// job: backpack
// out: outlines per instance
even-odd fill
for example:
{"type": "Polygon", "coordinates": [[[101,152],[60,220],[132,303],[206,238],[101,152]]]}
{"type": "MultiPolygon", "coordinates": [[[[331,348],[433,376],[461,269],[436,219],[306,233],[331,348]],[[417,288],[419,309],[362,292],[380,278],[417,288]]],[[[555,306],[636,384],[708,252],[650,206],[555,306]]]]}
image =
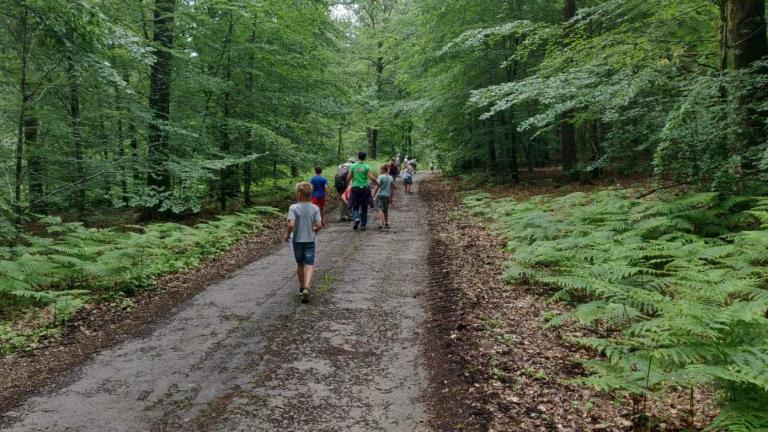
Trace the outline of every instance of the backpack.
{"type": "Polygon", "coordinates": [[[396,177],[398,176],[400,172],[398,164],[397,164],[394,162],[393,161],[390,165],[390,167],[389,172],[392,177],[396,177]]]}
{"type": "Polygon", "coordinates": [[[337,168],[337,172],[334,180],[334,184],[336,189],[338,193],[343,193],[347,186],[347,178],[349,171],[349,165],[343,164],[337,168]]]}

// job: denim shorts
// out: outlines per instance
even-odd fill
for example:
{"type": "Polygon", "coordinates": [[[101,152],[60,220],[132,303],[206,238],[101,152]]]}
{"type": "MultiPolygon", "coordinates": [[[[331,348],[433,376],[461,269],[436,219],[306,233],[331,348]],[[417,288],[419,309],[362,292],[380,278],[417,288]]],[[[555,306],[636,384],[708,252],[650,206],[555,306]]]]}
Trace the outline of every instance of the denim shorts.
{"type": "Polygon", "coordinates": [[[315,259],[315,242],[293,242],[293,250],[294,254],[297,264],[310,265],[314,265],[315,259]]]}
{"type": "Polygon", "coordinates": [[[388,214],[389,207],[390,201],[390,197],[386,196],[387,197],[378,196],[376,201],[376,205],[377,209],[381,211],[385,214],[388,214]]]}

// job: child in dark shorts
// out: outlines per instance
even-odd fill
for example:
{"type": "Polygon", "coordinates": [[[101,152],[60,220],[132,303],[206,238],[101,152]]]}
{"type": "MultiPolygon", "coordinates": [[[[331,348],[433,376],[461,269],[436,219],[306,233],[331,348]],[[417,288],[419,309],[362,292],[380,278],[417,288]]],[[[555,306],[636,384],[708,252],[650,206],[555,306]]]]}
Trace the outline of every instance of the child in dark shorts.
{"type": "Polygon", "coordinates": [[[379,212],[379,222],[378,229],[389,228],[388,214],[390,205],[392,204],[393,192],[395,188],[393,176],[389,175],[390,165],[385,163],[380,169],[380,174],[377,180],[377,185],[374,192],[376,207],[379,212]]]}
{"type": "Polygon", "coordinates": [[[288,228],[284,238],[286,242],[290,241],[292,233],[293,240],[292,244],[294,255],[297,265],[297,274],[303,303],[307,303],[309,299],[309,291],[314,273],[316,241],[316,235],[321,229],[323,223],[320,210],[317,206],[311,203],[313,187],[310,183],[299,183],[296,187],[296,197],[297,203],[290,206],[287,218],[288,222],[288,228]]]}

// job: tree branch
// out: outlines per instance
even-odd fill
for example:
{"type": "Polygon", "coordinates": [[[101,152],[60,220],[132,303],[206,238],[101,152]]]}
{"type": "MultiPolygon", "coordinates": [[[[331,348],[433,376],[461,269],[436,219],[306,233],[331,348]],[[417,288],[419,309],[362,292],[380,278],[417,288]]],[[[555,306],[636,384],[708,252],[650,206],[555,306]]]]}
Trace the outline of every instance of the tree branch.
{"type": "Polygon", "coordinates": [[[647,191],[642,193],[634,198],[637,199],[641,199],[653,194],[662,190],[670,189],[676,187],[690,184],[690,182],[686,181],[682,182],[681,182],[669,185],[661,186],[647,191]]]}

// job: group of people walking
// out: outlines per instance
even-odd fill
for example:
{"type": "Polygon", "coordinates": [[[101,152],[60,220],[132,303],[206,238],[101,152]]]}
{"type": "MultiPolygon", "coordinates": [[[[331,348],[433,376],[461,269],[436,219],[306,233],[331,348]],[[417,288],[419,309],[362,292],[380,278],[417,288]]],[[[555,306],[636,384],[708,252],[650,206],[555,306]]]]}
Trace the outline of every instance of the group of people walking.
{"type": "MultiPolygon", "coordinates": [[[[334,183],[340,202],[341,221],[351,218],[353,231],[366,230],[368,226],[368,210],[375,207],[378,211],[378,229],[389,229],[389,210],[394,204],[397,178],[402,174],[405,193],[410,195],[416,168],[416,161],[407,157],[401,161],[400,155],[396,155],[391,161],[382,165],[377,176],[366,161],[367,153],[360,151],[356,162],[349,160],[338,167],[334,183]]],[[[288,228],[283,239],[287,242],[291,241],[297,266],[297,273],[302,302],[309,302],[309,289],[314,271],[316,234],[326,225],[325,207],[331,192],[327,180],[322,174],[322,167],[316,166],[315,175],[309,182],[303,182],[296,185],[296,203],[290,206],[288,214],[288,228]]]]}
{"type": "Polygon", "coordinates": [[[367,156],[365,152],[359,152],[357,161],[349,160],[338,167],[335,180],[335,185],[340,201],[340,221],[353,220],[353,230],[366,230],[368,225],[368,208],[374,208],[378,209],[379,219],[378,229],[389,229],[389,208],[394,205],[397,180],[402,174],[404,187],[406,195],[412,193],[413,178],[416,168],[416,161],[407,157],[402,160],[399,154],[380,167],[378,178],[371,167],[366,161],[367,156]],[[374,186],[373,192],[370,185],[374,186]]]}

